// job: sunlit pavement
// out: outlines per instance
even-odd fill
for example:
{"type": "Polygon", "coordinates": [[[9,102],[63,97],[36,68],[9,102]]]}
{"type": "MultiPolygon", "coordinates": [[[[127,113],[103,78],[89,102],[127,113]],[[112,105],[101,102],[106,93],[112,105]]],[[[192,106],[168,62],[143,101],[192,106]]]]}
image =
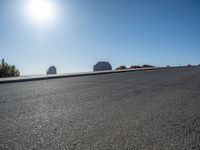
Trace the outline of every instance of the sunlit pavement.
{"type": "Polygon", "coordinates": [[[4,84],[0,84],[0,149],[16,149],[20,150],[25,149],[53,149],[57,150],[62,149],[76,149],[80,150],[89,149],[93,150],[96,149],[102,150],[103,149],[113,150],[132,149],[136,150],[143,149],[169,150],[167,149],[180,150],[200,149],[200,67],[187,67],[183,68],[174,68],[155,70],[149,70],[138,72],[133,72],[99,75],[46,80],[35,81],[4,84]]]}
{"type": "Polygon", "coordinates": [[[150,70],[161,69],[165,69],[161,67],[154,67],[152,68],[142,68],[132,69],[116,70],[103,71],[87,72],[70,73],[64,74],[60,74],[44,75],[28,75],[26,76],[14,77],[0,78],[0,84],[7,83],[12,83],[21,82],[32,81],[45,80],[52,79],[63,78],[76,77],[92,75],[110,74],[117,73],[128,72],[139,71],[150,70]]]}

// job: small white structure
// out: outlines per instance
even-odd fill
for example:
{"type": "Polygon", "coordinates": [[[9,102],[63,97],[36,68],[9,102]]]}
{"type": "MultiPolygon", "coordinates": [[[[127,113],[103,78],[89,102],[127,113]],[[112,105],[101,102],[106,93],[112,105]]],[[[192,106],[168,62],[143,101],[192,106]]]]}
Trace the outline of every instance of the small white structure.
{"type": "Polygon", "coordinates": [[[47,71],[47,75],[53,74],[57,74],[57,70],[55,66],[53,66],[49,67],[49,69],[47,71]]]}
{"type": "Polygon", "coordinates": [[[101,71],[112,70],[112,67],[110,63],[108,62],[102,61],[104,62],[99,62],[95,65],[94,66],[93,70],[96,71],[101,71]]]}

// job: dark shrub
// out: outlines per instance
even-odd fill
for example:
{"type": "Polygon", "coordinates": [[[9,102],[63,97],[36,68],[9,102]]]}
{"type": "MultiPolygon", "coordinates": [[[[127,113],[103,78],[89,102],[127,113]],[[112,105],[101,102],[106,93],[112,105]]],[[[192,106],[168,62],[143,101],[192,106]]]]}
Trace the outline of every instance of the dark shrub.
{"type": "Polygon", "coordinates": [[[121,66],[117,68],[115,69],[117,70],[122,70],[127,69],[126,66],[121,66]]]}
{"type": "Polygon", "coordinates": [[[15,77],[20,76],[20,73],[18,69],[15,69],[17,68],[13,65],[10,65],[6,63],[4,59],[2,59],[2,63],[0,65],[0,77],[15,77]]]}
{"type": "Polygon", "coordinates": [[[134,65],[130,67],[130,69],[134,69],[141,68],[141,66],[138,66],[134,65]]]}
{"type": "Polygon", "coordinates": [[[145,65],[142,66],[142,68],[151,68],[155,66],[145,64],[145,65]]]}

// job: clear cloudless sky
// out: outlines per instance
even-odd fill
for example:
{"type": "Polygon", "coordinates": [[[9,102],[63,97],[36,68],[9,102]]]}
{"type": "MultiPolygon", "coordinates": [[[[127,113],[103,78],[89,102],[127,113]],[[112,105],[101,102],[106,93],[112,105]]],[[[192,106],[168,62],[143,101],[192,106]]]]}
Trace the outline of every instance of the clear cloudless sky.
{"type": "Polygon", "coordinates": [[[16,65],[22,75],[39,74],[45,74],[48,67],[54,64],[57,68],[59,73],[63,73],[87,71],[91,71],[94,64],[98,61],[108,61],[112,64],[114,68],[120,65],[127,65],[125,66],[136,65],[149,64],[157,66],[176,65],[200,64],[200,0],[51,0],[57,9],[54,21],[42,24],[32,19],[25,8],[26,4],[28,0],[0,0],[0,58],[5,58],[8,63],[16,65]]]}

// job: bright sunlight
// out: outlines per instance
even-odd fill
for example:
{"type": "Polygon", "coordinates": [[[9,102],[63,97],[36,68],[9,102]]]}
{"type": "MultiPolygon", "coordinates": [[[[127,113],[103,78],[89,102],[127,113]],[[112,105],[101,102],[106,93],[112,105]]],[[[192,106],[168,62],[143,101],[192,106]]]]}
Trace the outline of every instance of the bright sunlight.
{"type": "Polygon", "coordinates": [[[30,0],[27,4],[27,11],[29,15],[30,19],[31,19],[37,22],[38,23],[49,23],[54,21],[56,12],[56,7],[54,3],[50,0],[30,0]]]}

